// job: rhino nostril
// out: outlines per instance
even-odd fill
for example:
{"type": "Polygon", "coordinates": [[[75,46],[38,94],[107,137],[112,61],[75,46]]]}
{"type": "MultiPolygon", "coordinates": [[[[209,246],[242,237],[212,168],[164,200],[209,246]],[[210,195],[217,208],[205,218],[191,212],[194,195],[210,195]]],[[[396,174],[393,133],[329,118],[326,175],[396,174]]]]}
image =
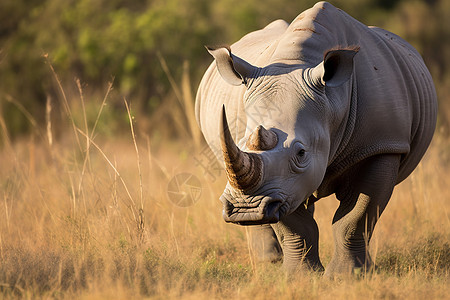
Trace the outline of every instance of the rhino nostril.
{"type": "Polygon", "coordinates": [[[266,206],[265,213],[266,216],[271,216],[275,213],[276,213],[280,206],[281,206],[282,202],[280,201],[275,201],[271,202],[266,206]]]}

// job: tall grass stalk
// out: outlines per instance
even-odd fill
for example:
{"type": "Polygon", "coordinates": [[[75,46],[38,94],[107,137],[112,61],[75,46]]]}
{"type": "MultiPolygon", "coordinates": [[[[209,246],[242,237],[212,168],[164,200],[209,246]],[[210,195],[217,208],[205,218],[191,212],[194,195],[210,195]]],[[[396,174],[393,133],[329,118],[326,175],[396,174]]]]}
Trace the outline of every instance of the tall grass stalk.
{"type": "Polygon", "coordinates": [[[5,96],[6,101],[12,104],[23,114],[33,127],[33,129],[37,130],[39,127],[35,119],[31,114],[20,102],[16,100],[11,96],[7,94],[5,96]]]}
{"type": "Polygon", "coordinates": [[[53,156],[53,152],[52,148],[53,144],[53,138],[52,127],[51,114],[52,110],[51,97],[47,95],[46,104],[45,118],[46,122],[46,135],[49,148],[52,153],[52,157],[53,156]]]}
{"type": "Polygon", "coordinates": [[[78,132],[89,139],[91,145],[93,145],[97,150],[112,169],[116,175],[119,179],[126,192],[129,201],[127,205],[132,213],[134,222],[138,223],[138,220],[136,215],[137,213],[137,209],[136,204],[131,194],[125,181],[115,166],[107,156],[97,144],[86,134],[81,130],[78,128],[76,128],[78,132]]]}
{"type": "Polygon", "coordinates": [[[0,126],[2,135],[2,139],[5,144],[9,150],[10,149],[12,152],[12,143],[9,134],[6,124],[3,114],[3,106],[1,102],[0,103],[0,126]]]}
{"type": "MultiPolygon", "coordinates": [[[[181,89],[174,79],[172,75],[162,54],[158,52],[158,58],[160,62],[161,66],[167,77],[169,81],[173,91],[179,103],[182,110],[181,116],[187,121],[190,135],[193,139],[195,148],[199,150],[201,145],[202,137],[201,133],[199,129],[195,118],[195,114],[194,103],[191,89],[191,85],[189,73],[189,62],[185,61],[183,64],[183,72],[182,74],[181,89]]],[[[175,117],[175,121],[179,122],[175,117]]]]}
{"type": "Polygon", "coordinates": [[[137,145],[135,133],[133,123],[134,118],[132,117],[129,106],[126,100],[127,99],[123,99],[125,104],[126,109],[130,125],[131,135],[136,155],[137,167],[139,179],[139,197],[140,203],[139,208],[137,214],[138,214],[138,218],[136,221],[138,241],[142,243],[144,239],[145,226],[144,211],[143,183],[142,182],[141,162],[139,154],[139,150],[137,145]]]}
{"type": "Polygon", "coordinates": [[[85,134],[87,135],[86,140],[86,145],[85,156],[80,177],[78,188],[78,194],[82,193],[81,192],[85,172],[89,162],[90,146],[90,141],[94,139],[94,137],[98,123],[102,114],[102,112],[113,86],[113,81],[109,82],[106,92],[99,109],[92,129],[90,135],[89,134],[85,107],[83,93],[80,82],[77,78],[77,85],[79,92],[81,100],[83,117],[85,122],[85,130],[86,130],[85,134]]]}
{"type": "Polygon", "coordinates": [[[191,88],[191,81],[190,77],[189,62],[184,60],[183,64],[183,68],[181,88],[183,97],[182,96],[184,111],[184,113],[188,122],[191,134],[193,138],[196,150],[200,150],[202,139],[202,135],[199,129],[195,116],[195,112],[193,94],[191,88]]]}
{"type": "Polygon", "coordinates": [[[44,58],[50,69],[57,84],[63,100],[62,102],[64,109],[65,112],[71,123],[73,131],[78,147],[79,150],[82,151],[82,147],[77,132],[76,124],[75,123],[67,97],[61,82],[52,64],[49,59],[49,55],[46,53],[42,55],[44,58]]]}

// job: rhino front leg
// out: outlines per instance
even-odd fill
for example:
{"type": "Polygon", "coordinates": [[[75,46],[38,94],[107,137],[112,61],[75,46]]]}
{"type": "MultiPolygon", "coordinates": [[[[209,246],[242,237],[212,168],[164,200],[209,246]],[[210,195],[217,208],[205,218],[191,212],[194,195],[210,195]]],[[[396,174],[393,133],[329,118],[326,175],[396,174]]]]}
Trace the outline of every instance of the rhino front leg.
{"type": "Polygon", "coordinates": [[[325,276],[332,277],[341,274],[347,274],[356,273],[369,270],[372,265],[372,263],[368,250],[368,245],[377,221],[387,204],[390,198],[397,179],[400,162],[400,155],[380,155],[368,159],[359,164],[347,179],[347,184],[343,185],[341,190],[336,194],[341,203],[335,214],[333,221],[333,232],[335,247],[334,255],[326,269],[325,276]]]}
{"type": "Polygon", "coordinates": [[[250,246],[254,255],[255,255],[257,260],[261,262],[276,262],[282,259],[282,252],[276,236],[274,231],[269,224],[250,226],[250,246]]]}
{"type": "Polygon", "coordinates": [[[277,223],[272,225],[275,232],[281,245],[283,253],[283,265],[289,272],[304,267],[319,271],[323,271],[323,267],[320,261],[318,248],[319,234],[318,227],[313,217],[313,204],[308,208],[302,205],[293,213],[284,217],[277,223]]]}

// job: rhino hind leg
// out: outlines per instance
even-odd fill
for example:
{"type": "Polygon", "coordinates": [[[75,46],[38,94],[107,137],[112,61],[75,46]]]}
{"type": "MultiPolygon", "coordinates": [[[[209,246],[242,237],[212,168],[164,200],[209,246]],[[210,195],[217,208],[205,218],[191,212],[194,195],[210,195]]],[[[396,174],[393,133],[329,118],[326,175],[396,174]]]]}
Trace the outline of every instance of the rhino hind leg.
{"type": "Polygon", "coordinates": [[[289,271],[293,271],[304,268],[317,271],[323,271],[323,267],[320,261],[318,248],[319,234],[318,227],[313,217],[313,203],[307,209],[303,204],[293,213],[284,217],[277,223],[272,225],[273,228],[281,245],[283,253],[283,266],[289,271]]]}
{"type": "Polygon", "coordinates": [[[340,201],[340,205],[337,210],[333,219],[333,232],[335,247],[334,254],[325,271],[325,276],[330,277],[353,274],[364,274],[372,268],[372,262],[369,254],[368,247],[375,225],[377,221],[387,204],[390,198],[397,179],[400,162],[400,155],[378,155],[362,162],[347,175],[346,182],[342,186],[341,190],[336,193],[337,197],[340,201]]]}

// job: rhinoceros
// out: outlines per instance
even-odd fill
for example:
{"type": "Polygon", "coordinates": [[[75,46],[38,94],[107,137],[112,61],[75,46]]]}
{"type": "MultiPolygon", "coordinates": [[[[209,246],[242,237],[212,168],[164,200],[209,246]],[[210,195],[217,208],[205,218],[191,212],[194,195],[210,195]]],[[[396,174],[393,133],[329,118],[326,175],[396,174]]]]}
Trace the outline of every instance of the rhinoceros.
{"type": "Polygon", "coordinates": [[[262,260],[283,259],[283,264],[289,269],[306,266],[315,270],[324,270],[319,258],[318,245],[318,227],[313,217],[314,203],[319,199],[334,194],[340,203],[332,221],[335,248],[334,254],[325,271],[328,276],[370,268],[372,262],[367,248],[376,223],[388,203],[395,185],[404,180],[416,167],[430,144],[436,125],[437,97],[431,76],[420,55],[411,45],[397,35],[376,27],[368,27],[327,2],[320,2],[302,13],[289,24],[282,20],[274,21],[264,28],[248,34],[230,46],[207,47],[214,60],[202,78],[196,98],[196,118],[206,141],[226,170],[227,184],[220,200],[223,204],[223,217],[225,221],[243,225],[252,225],[252,247],[262,260]]]}

